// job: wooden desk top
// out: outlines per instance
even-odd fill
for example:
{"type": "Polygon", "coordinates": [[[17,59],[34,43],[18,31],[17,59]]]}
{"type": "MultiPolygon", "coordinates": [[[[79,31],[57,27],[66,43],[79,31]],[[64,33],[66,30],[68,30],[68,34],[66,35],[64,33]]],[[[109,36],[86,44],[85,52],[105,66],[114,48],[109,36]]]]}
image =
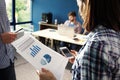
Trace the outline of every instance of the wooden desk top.
{"type": "Polygon", "coordinates": [[[62,35],[61,35],[56,31],[58,30],[52,29],[42,29],[44,30],[37,31],[32,33],[33,36],[38,36],[52,39],[56,40],[61,41],[67,42],[80,45],[84,45],[84,44],[86,41],[87,40],[86,35],[76,34],[76,36],[78,39],[79,40],[74,40],[74,38],[62,35]]]}
{"type": "Polygon", "coordinates": [[[51,24],[43,22],[39,22],[40,28],[40,30],[48,28],[57,29],[57,25],[53,24],[51,24]]]}
{"type": "Polygon", "coordinates": [[[57,25],[53,24],[44,23],[40,23],[40,25],[49,26],[53,27],[57,27],[57,25]]]}

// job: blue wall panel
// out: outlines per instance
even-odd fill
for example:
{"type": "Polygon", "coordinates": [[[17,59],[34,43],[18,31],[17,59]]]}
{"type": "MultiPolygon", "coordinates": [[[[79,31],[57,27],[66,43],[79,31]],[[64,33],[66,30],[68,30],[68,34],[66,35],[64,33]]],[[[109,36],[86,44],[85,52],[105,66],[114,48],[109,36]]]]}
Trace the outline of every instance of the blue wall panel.
{"type": "MultiPolygon", "coordinates": [[[[52,18],[52,22],[54,23],[54,19],[57,19],[58,21],[58,23],[65,23],[63,22],[69,18],[67,16],[70,11],[76,11],[76,13],[78,13],[78,9],[77,5],[76,0],[33,0],[33,2],[32,6],[33,4],[32,9],[32,19],[34,27],[35,32],[36,31],[40,29],[39,28],[38,22],[41,21],[41,17],[42,13],[46,13],[51,12],[53,16],[52,18]]],[[[77,18],[80,22],[81,21],[79,17],[78,16],[77,14],[77,18]]]]}

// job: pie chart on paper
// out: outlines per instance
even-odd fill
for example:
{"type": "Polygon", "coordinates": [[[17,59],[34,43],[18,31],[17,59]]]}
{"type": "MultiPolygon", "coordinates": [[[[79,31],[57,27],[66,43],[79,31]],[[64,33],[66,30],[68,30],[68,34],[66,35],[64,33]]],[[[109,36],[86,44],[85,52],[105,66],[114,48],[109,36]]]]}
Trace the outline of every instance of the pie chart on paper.
{"type": "Polygon", "coordinates": [[[51,62],[51,56],[49,54],[45,54],[45,56],[44,54],[40,62],[42,65],[46,65],[51,62]]]}

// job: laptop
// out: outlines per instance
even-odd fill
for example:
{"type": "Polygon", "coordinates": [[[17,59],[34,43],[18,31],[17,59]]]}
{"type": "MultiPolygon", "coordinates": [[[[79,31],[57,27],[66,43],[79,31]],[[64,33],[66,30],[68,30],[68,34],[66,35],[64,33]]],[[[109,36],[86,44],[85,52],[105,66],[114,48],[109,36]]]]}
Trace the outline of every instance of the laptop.
{"type": "Polygon", "coordinates": [[[58,26],[58,33],[61,35],[71,37],[73,38],[75,34],[74,32],[74,28],[72,27],[66,26],[68,25],[61,24],[59,25],[58,26]]]}

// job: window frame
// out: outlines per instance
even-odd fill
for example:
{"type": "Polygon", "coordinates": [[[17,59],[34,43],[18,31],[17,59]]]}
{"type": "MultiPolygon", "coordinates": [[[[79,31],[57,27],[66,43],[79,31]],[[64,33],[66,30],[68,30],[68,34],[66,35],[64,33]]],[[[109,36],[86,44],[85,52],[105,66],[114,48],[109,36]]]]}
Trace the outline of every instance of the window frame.
{"type": "MultiPolygon", "coordinates": [[[[16,22],[16,16],[15,18],[16,8],[15,10],[16,4],[16,0],[12,0],[12,22],[10,22],[10,26],[13,26],[13,30],[16,30],[16,25],[24,24],[28,24],[31,23],[32,25],[32,17],[30,21],[18,22],[16,22]]],[[[32,6],[32,1],[31,3],[31,8],[32,6]]],[[[31,10],[32,12],[32,7],[31,10]]],[[[32,16],[32,13],[31,14],[32,16]]]]}

